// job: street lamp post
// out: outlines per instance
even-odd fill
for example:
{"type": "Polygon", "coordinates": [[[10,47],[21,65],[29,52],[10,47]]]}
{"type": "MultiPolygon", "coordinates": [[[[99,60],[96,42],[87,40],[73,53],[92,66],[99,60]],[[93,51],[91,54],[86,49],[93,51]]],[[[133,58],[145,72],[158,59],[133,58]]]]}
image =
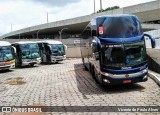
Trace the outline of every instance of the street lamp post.
{"type": "Polygon", "coordinates": [[[94,1],[94,13],[96,13],[95,4],[95,0],[94,1]]]}
{"type": "Polygon", "coordinates": [[[48,11],[47,13],[47,24],[48,22],[48,11]]]}
{"type": "Polygon", "coordinates": [[[100,0],[100,11],[102,11],[102,0],[100,0]]]}
{"type": "Polygon", "coordinates": [[[38,38],[38,33],[42,30],[38,30],[37,33],[37,40],[38,38]]]}
{"type": "Polygon", "coordinates": [[[12,23],[11,25],[11,32],[12,30],[12,23]]]}
{"type": "Polygon", "coordinates": [[[59,31],[60,37],[60,41],[62,41],[62,34],[63,30],[67,29],[69,28],[64,28],[59,31]]]}

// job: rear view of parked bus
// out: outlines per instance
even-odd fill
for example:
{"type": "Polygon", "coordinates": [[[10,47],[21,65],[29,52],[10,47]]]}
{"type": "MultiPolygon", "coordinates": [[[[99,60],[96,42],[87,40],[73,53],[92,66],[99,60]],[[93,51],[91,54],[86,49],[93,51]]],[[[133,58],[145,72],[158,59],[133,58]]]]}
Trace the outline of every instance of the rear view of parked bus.
{"type": "Polygon", "coordinates": [[[106,16],[98,17],[92,20],[84,30],[82,33],[82,44],[83,43],[81,47],[82,59],[84,65],[86,69],[90,70],[91,73],[96,82],[101,84],[104,85],[109,85],[126,84],[146,81],[147,79],[148,68],[145,41],[144,37],[148,37],[151,41],[153,49],[155,46],[155,41],[150,35],[144,34],[142,30],[141,25],[137,17],[133,15],[108,15],[110,16],[106,16]],[[88,45],[86,45],[83,41],[83,40],[88,39],[88,45]]]}
{"type": "Polygon", "coordinates": [[[15,58],[14,60],[15,54],[15,50],[11,45],[9,42],[4,41],[0,41],[0,70],[7,70],[11,69],[15,67],[15,58]]]}
{"type": "Polygon", "coordinates": [[[64,60],[65,58],[66,60],[66,55],[65,51],[67,47],[66,45],[62,44],[62,42],[53,40],[45,40],[43,41],[38,41],[38,45],[40,49],[42,62],[45,63],[57,63],[64,60]]]}
{"type": "Polygon", "coordinates": [[[16,67],[25,66],[29,65],[30,66],[34,66],[35,64],[39,64],[41,63],[40,52],[38,45],[36,42],[26,41],[24,42],[17,42],[12,44],[12,46],[13,46],[15,47],[17,52],[16,57],[16,67]]]}

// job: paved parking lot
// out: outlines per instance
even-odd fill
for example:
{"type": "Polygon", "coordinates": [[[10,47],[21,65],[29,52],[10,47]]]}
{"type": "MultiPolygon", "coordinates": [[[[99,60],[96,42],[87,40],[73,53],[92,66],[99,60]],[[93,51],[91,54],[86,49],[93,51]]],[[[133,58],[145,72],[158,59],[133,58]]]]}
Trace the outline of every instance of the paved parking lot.
{"type": "MultiPolygon", "coordinates": [[[[40,65],[39,67],[29,68],[19,68],[12,71],[0,73],[0,106],[17,106],[24,105],[22,106],[32,105],[37,104],[35,105],[52,106],[160,106],[160,89],[158,85],[154,81],[150,79],[146,82],[129,85],[121,86],[107,87],[103,88],[97,85],[92,78],[89,72],[85,71],[82,64],[81,59],[74,59],[70,60],[67,60],[62,63],[58,64],[46,65],[40,65]],[[18,85],[12,85],[8,84],[13,80],[13,78],[21,79],[22,84],[18,85]]],[[[68,114],[88,114],[86,115],[94,114],[98,115],[103,114],[105,115],[107,113],[90,113],[84,112],[86,113],[65,113],[68,114]]],[[[145,114],[159,114],[157,113],[142,113],[145,114]]],[[[58,113],[52,113],[54,114],[65,114],[60,112],[58,113]]],[[[0,115],[5,115],[5,113],[0,113],[0,115]]],[[[112,114],[119,114],[117,113],[109,113],[112,114]]],[[[136,115],[138,113],[131,113],[136,115]]],[[[124,113],[119,113],[123,115],[124,113]]],[[[130,115],[130,113],[125,113],[130,115]]]]}

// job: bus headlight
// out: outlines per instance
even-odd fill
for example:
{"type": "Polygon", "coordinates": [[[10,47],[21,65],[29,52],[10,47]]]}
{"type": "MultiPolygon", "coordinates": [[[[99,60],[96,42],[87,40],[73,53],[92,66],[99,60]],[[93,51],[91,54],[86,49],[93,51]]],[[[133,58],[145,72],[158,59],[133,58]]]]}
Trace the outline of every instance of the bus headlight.
{"type": "Polygon", "coordinates": [[[101,74],[105,76],[107,76],[112,77],[113,75],[113,74],[102,72],[101,74]]]}
{"type": "Polygon", "coordinates": [[[142,71],[143,74],[148,72],[148,68],[147,68],[143,70],[142,71]]]}
{"type": "Polygon", "coordinates": [[[106,83],[110,83],[110,81],[104,78],[103,81],[106,83]]]}
{"type": "Polygon", "coordinates": [[[147,79],[147,75],[146,74],[143,78],[143,80],[147,79]]]}

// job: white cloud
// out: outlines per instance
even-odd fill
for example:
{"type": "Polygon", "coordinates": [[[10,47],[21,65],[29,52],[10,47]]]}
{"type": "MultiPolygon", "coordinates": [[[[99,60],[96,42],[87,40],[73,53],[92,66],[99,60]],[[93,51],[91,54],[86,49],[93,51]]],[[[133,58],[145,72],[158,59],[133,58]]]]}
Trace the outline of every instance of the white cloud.
{"type": "MultiPolygon", "coordinates": [[[[93,1],[95,0],[77,0],[77,2],[72,2],[69,4],[63,4],[63,6],[57,6],[53,5],[41,4],[31,0],[1,0],[0,3],[0,34],[4,34],[10,32],[11,30],[11,25],[12,23],[13,30],[21,29],[27,27],[44,23],[46,23],[47,19],[47,13],[48,11],[49,21],[50,22],[60,20],[62,20],[75,17],[86,15],[93,13],[93,1]]],[[[103,8],[107,8],[108,7],[117,5],[121,7],[123,7],[132,5],[144,2],[152,1],[150,0],[106,0],[102,0],[103,2],[103,8]]],[[[96,0],[96,10],[99,10],[99,0],[96,0]]],[[[71,0],[69,1],[73,1],[75,0],[71,0]]]]}

